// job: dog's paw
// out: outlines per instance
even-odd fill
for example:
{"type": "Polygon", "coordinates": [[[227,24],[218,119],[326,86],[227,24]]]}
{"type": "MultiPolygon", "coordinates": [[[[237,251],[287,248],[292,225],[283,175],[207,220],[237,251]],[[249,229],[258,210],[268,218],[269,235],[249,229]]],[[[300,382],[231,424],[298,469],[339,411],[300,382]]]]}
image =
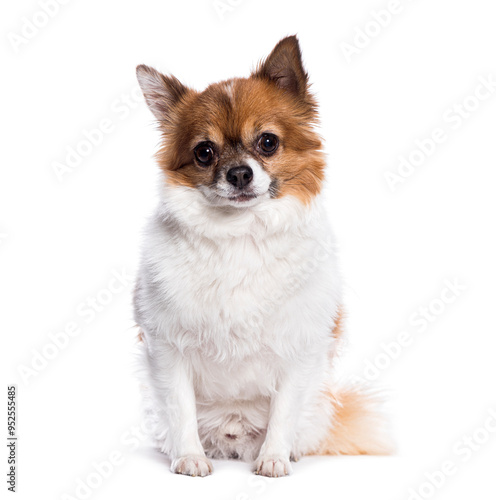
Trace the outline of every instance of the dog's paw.
{"type": "Polygon", "coordinates": [[[277,456],[262,456],[257,459],[254,469],[255,474],[262,475],[268,477],[282,477],[288,475],[292,473],[292,468],[289,460],[283,457],[277,456]]]}
{"type": "Polygon", "coordinates": [[[211,462],[205,456],[195,455],[188,455],[186,456],[180,457],[172,461],[171,468],[171,472],[179,474],[188,475],[194,477],[198,476],[203,477],[211,474],[213,470],[211,462]]]}

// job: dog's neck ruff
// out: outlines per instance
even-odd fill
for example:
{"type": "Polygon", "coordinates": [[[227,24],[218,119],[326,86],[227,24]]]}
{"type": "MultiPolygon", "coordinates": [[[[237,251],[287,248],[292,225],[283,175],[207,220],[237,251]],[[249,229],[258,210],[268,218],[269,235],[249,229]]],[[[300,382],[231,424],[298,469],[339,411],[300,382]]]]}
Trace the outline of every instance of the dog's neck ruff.
{"type": "Polygon", "coordinates": [[[214,240],[235,238],[248,235],[257,239],[262,239],[272,235],[291,232],[303,228],[315,220],[316,212],[320,212],[320,204],[317,196],[312,204],[306,205],[293,196],[287,196],[277,199],[264,199],[252,206],[246,207],[213,206],[198,189],[181,186],[173,186],[166,184],[160,188],[160,202],[157,215],[164,224],[177,225],[183,232],[187,231],[214,240]]]}

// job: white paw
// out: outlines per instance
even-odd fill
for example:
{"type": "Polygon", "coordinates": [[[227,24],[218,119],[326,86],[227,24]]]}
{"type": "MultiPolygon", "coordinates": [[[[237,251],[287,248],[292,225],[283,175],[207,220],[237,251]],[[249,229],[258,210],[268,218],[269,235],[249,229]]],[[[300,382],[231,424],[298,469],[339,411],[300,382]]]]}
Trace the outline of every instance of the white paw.
{"type": "Polygon", "coordinates": [[[203,477],[211,474],[213,470],[211,462],[205,456],[195,455],[188,455],[186,456],[180,457],[172,461],[171,467],[171,471],[178,474],[188,475],[194,477],[198,476],[203,477]]]}
{"type": "Polygon", "coordinates": [[[257,474],[269,477],[282,477],[288,475],[292,473],[292,468],[289,460],[283,457],[277,456],[263,456],[258,458],[255,464],[255,474],[257,474]]]}

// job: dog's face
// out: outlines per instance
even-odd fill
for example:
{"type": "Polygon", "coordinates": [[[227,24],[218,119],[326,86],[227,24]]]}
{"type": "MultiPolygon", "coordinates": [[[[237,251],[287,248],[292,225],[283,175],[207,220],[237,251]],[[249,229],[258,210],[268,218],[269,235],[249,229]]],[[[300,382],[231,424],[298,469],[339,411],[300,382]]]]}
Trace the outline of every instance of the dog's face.
{"type": "Polygon", "coordinates": [[[199,189],[212,205],[251,206],[264,200],[293,194],[306,204],[320,191],[324,173],[324,163],[319,136],[312,129],[317,119],[316,104],[308,89],[307,76],[302,66],[300,50],[296,37],[289,37],[282,40],[249,78],[239,78],[211,85],[201,93],[186,87],[173,77],[165,76],[146,66],[138,66],[138,79],[148,105],[158,120],[164,142],[158,154],[159,165],[167,173],[167,182],[199,189]]]}

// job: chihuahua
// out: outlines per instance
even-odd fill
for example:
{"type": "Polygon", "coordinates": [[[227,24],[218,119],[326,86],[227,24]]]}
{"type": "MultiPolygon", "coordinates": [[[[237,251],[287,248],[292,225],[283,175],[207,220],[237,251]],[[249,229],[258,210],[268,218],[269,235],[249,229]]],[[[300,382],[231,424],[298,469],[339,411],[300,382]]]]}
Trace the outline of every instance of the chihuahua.
{"type": "Polygon", "coordinates": [[[323,206],[322,193],[326,165],[321,139],[315,129],[318,122],[317,102],[311,93],[296,35],[282,39],[248,78],[235,78],[210,85],[201,93],[142,64],[136,74],[147,104],[158,122],[162,143],[156,157],[160,169],[159,204],[146,229],[142,258],[135,291],[135,319],[139,326],[146,385],[159,448],[170,457],[173,473],[204,477],[212,472],[211,458],[234,458],[253,462],[255,473],[276,478],[292,473],[291,461],[305,455],[340,454],[386,454],[390,448],[375,396],[353,384],[345,388],[333,380],[333,365],[343,328],[342,286],[336,260],[334,239],[323,206]]]}

